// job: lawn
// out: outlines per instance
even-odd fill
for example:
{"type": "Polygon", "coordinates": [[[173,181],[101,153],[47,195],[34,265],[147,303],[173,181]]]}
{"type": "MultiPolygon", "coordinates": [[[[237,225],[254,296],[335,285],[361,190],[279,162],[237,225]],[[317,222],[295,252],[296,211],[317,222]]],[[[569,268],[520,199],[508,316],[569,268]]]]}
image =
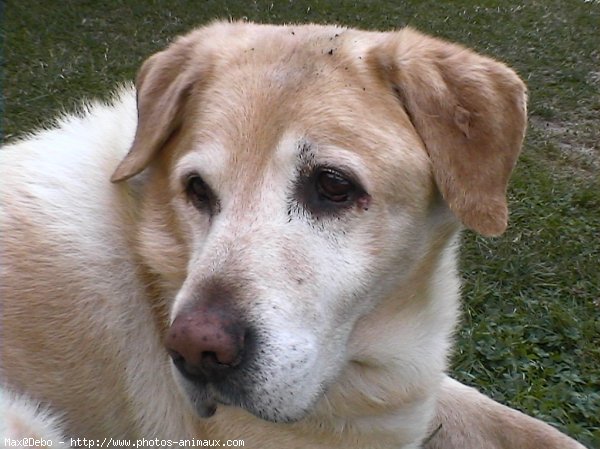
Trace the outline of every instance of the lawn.
{"type": "Polygon", "coordinates": [[[600,4],[599,0],[464,1],[447,2],[431,1],[175,1],[9,0],[3,3],[2,45],[3,133],[6,140],[46,123],[60,110],[73,109],[82,98],[104,97],[117,83],[132,79],[144,58],[161,48],[175,36],[213,18],[243,18],[266,22],[332,22],[372,29],[390,29],[409,24],[424,31],[465,44],[509,63],[527,81],[530,91],[530,125],[523,155],[510,185],[511,224],[505,236],[488,240],[467,232],[463,239],[464,316],[453,361],[453,373],[459,380],[478,387],[496,399],[549,422],[591,447],[600,448],[600,4]]]}

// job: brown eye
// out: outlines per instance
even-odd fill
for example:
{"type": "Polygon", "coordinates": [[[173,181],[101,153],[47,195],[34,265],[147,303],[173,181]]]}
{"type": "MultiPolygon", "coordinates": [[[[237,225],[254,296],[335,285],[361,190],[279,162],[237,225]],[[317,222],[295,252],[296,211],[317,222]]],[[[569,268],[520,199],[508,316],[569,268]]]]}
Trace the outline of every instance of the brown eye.
{"type": "Polygon", "coordinates": [[[186,191],[188,197],[197,208],[206,208],[211,206],[211,190],[199,175],[193,175],[187,178],[186,191]]]}
{"type": "Polygon", "coordinates": [[[316,180],[318,193],[323,198],[333,202],[339,203],[348,201],[356,190],[354,184],[340,174],[332,170],[324,169],[317,176],[316,180]]]}

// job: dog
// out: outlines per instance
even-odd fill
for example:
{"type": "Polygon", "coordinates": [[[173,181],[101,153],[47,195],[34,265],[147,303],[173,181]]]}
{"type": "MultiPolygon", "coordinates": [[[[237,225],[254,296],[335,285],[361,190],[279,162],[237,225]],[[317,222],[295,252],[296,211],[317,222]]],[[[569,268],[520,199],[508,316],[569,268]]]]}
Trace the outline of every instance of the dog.
{"type": "Polygon", "coordinates": [[[87,442],[113,438],[244,440],[244,447],[271,448],[582,448],[579,444],[545,424],[499,404],[445,375],[459,308],[459,284],[456,265],[457,238],[463,226],[488,237],[501,234],[507,226],[506,185],[521,148],[526,126],[526,88],[518,76],[503,63],[408,28],[395,32],[373,32],[319,25],[279,26],[216,22],[185,35],[143,63],[134,88],[125,85],[110,105],[94,104],[78,115],[64,116],[56,126],[5,146],[0,153],[2,168],[2,364],[4,432],[14,438],[49,435],[48,440],[87,438],[87,442]]]}

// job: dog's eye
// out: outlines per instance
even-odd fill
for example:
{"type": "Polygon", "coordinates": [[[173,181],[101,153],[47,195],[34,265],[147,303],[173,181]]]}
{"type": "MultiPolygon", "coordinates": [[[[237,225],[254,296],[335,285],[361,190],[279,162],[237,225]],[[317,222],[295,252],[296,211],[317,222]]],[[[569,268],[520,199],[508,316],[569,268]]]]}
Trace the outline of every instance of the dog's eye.
{"type": "Polygon", "coordinates": [[[323,169],[317,174],[316,181],[316,186],[320,197],[336,203],[340,203],[348,201],[352,196],[356,189],[353,183],[334,170],[328,169],[323,169]]]}
{"type": "Polygon", "coordinates": [[[199,175],[192,175],[187,178],[186,188],[186,192],[188,197],[197,208],[205,208],[211,206],[211,193],[210,189],[207,185],[199,175]]]}

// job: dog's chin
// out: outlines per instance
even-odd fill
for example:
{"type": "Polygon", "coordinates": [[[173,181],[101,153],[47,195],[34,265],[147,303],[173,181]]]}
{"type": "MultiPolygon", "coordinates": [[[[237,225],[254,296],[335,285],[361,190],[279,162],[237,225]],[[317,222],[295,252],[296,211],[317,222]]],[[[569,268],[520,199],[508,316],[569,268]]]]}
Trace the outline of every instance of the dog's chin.
{"type": "Polygon", "coordinates": [[[268,408],[257,407],[251,406],[249,407],[247,406],[243,408],[255,416],[263,420],[274,423],[283,424],[290,424],[299,421],[304,418],[308,414],[308,410],[296,410],[292,413],[284,414],[279,411],[268,408]]]}
{"type": "Polygon", "coordinates": [[[257,402],[246,399],[242,394],[228,394],[221,391],[214,385],[209,383],[205,384],[194,383],[184,379],[179,380],[183,384],[186,395],[197,415],[202,418],[210,418],[215,414],[220,406],[234,407],[238,407],[263,420],[274,423],[291,423],[299,421],[308,414],[309,409],[298,409],[288,410],[286,414],[276,408],[272,408],[257,402]]]}
{"type": "Polygon", "coordinates": [[[213,416],[216,412],[217,408],[217,401],[208,393],[208,389],[195,389],[196,391],[187,394],[193,408],[198,416],[202,418],[209,418],[213,416]]]}

